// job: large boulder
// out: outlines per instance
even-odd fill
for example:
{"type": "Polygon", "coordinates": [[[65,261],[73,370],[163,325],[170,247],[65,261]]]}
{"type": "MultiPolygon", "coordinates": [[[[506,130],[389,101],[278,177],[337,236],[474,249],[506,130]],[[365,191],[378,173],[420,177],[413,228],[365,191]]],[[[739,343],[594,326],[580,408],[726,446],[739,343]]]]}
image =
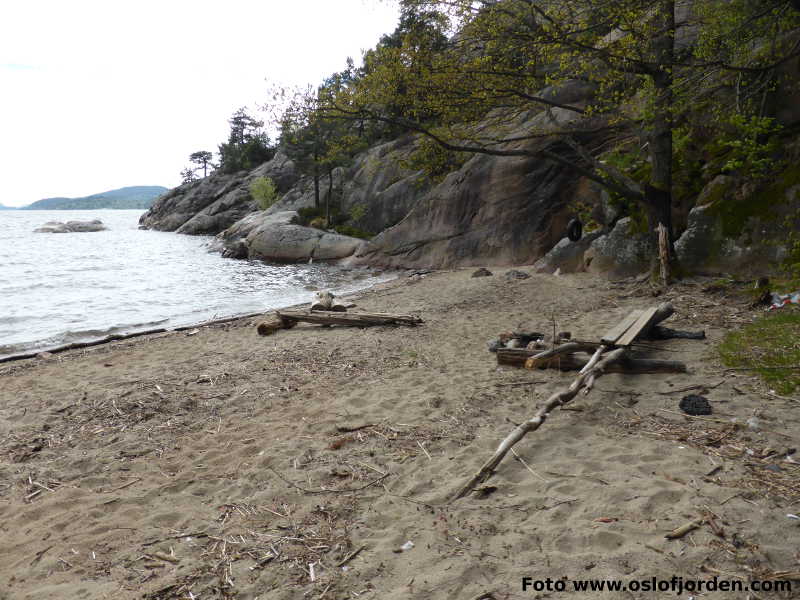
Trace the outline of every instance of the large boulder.
{"type": "Polygon", "coordinates": [[[773,272],[787,254],[787,231],[797,228],[800,208],[800,169],[791,164],[781,173],[759,187],[751,181],[727,176],[719,176],[708,183],[700,194],[696,205],[689,213],[687,227],[675,244],[676,253],[681,266],[689,272],[708,273],[733,273],[757,275],[773,272]]]}
{"type": "Polygon", "coordinates": [[[93,232],[102,231],[107,229],[99,219],[85,221],[75,220],[64,223],[63,222],[51,221],[44,224],[40,227],[34,230],[34,232],[41,233],[62,233],[85,232],[93,232]]]}
{"type": "Polygon", "coordinates": [[[247,248],[249,258],[255,258],[272,262],[290,263],[306,261],[310,259],[330,261],[350,257],[363,242],[359,239],[328,232],[309,227],[305,227],[284,222],[265,222],[252,230],[243,241],[247,248]]]}
{"type": "Polygon", "coordinates": [[[599,230],[585,235],[575,243],[568,238],[563,238],[544,256],[534,264],[534,272],[552,274],[557,271],[564,273],[582,272],[586,270],[585,253],[594,241],[603,234],[599,230]]]}
{"type": "Polygon", "coordinates": [[[634,223],[630,217],[619,219],[611,231],[594,239],[584,254],[584,263],[587,271],[604,275],[610,278],[621,278],[639,274],[649,269],[655,253],[652,241],[648,233],[636,231],[634,223]]]}
{"type": "Polygon", "coordinates": [[[224,257],[235,258],[247,258],[249,254],[247,239],[248,235],[254,230],[265,225],[288,225],[297,223],[298,215],[297,211],[284,211],[272,214],[267,211],[260,211],[249,214],[218,234],[209,246],[210,251],[221,252],[224,257]]]}

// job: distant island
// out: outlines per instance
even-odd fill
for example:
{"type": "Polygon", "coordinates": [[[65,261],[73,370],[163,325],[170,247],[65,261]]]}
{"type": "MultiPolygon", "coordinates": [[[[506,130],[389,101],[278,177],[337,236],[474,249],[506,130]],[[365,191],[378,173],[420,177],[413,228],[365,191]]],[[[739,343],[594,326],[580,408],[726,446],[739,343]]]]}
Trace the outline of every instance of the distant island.
{"type": "MultiPolygon", "coordinates": [[[[158,197],[169,189],[162,186],[129,186],[84,197],[74,198],[59,197],[42,199],[20,208],[22,210],[80,210],[103,209],[149,209],[157,197],[158,197]]],[[[0,205],[0,210],[12,208],[0,205]]]]}

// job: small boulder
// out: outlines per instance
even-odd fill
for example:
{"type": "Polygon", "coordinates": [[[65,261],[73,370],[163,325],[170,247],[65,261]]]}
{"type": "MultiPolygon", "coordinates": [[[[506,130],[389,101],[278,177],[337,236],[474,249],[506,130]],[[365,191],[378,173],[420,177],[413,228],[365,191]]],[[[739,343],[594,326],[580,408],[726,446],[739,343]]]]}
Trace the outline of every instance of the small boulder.
{"type": "Polygon", "coordinates": [[[33,231],[40,233],[60,233],[83,232],[91,232],[102,231],[107,229],[100,220],[96,219],[88,221],[80,221],[76,220],[65,222],[67,223],[53,221],[48,222],[33,231]]]}
{"type": "Polygon", "coordinates": [[[491,276],[494,274],[492,272],[485,268],[480,268],[478,269],[472,273],[471,277],[475,278],[478,277],[486,277],[491,276]]]}
{"type": "Polygon", "coordinates": [[[519,270],[512,270],[507,271],[504,275],[505,278],[510,281],[513,280],[521,280],[530,278],[529,274],[519,270]]]}

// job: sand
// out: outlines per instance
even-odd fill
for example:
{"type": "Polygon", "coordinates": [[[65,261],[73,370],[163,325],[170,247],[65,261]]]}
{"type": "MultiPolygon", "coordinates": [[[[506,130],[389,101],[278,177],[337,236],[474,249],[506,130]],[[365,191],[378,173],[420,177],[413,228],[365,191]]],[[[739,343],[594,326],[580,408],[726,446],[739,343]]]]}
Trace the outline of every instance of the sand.
{"type": "MultiPolygon", "coordinates": [[[[254,318],[188,332],[147,337],[0,366],[0,599],[257,599],[369,599],[658,598],[645,592],[523,592],[522,577],[545,580],[685,578],[741,580],[799,576],[798,533],[798,466],[784,458],[798,443],[798,398],[775,397],[747,372],[725,372],[714,349],[724,332],[754,317],[741,303],[701,292],[704,281],[687,281],[656,300],[645,284],[612,284],[587,275],[543,276],[510,282],[501,275],[471,279],[469,269],[395,281],[355,296],[356,310],[414,313],[426,320],[421,327],[332,328],[304,325],[266,337],[256,336],[254,318]],[[705,329],[709,339],[654,342],[645,355],[686,361],[689,373],[664,375],[609,375],[517,445],[480,493],[447,505],[448,497],[475,472],[507,433],[553,391],[571,383],[575,373],[498,368],[486,342],[505,329],[568,330],[578,339],[596,339],[628,313],[667,299],[675,304],[678,314],[665,324],[682,329],[705,329]],[[682,387],[711,384],[712,420],[690,419],[677,414],[682,387]],[[678,540],[663,535],[703,514],[714,518],[678,540]],[[733,426],[757,415],[759,430],[733,426]]],[[[715,591],[701,598],[747,597],[715,591]]],[[[791,596],[760,592],[752,598],[791,596]]]]}

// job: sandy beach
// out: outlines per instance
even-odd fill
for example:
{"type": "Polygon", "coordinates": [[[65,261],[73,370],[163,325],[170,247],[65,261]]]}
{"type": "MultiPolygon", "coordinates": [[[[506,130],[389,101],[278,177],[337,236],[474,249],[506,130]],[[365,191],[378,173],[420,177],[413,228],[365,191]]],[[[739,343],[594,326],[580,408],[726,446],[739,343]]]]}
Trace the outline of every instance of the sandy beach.
{"type": "MultiPolygon", "coordinates": [[[[800,468],[791,456],[798,443],[798,399],[777,396],[747,372],[725,371],[714,349],[721,336],[756,315],[742,303],[701,291],[707,281],[690,279],[655,299],[646,284],[608,282],[585,274],[508,280],[495,268],[493,277],[471,278],[473,268],[400,279],[352,296],[357,310],[421,315],[425,323],[417,327],[329,328],[303,324],[266,338],[256,335],[254,318],[199,329],[134,339],[0,366],[0,600],[99,599],[452,599],[692,597],[692,593],[611,592],[523,591],[522,580],[667,580],[676,575],[685,579],[738,581],[800,579],[800,468]],[[576,374],[498,367],[486,344],[503,330],[569,330],[575,339],[596,340],[630,311],[668,300],[677,307],[669,327],[706,331],[707,339],[649,342],[643,356],[685,361],[687,374],[604,375],[589,396],[581,396],[519,443],[480,492],[452,503],[447,500],[492,453],[502,438],[553,392],[570,384],[576,374]],[[687,418],[677,408],[686,387],[705,385],[715,413],[708,418],[687,418]],[[665,534],[696,519],[706,519],[682,538],[666,539],[665,534]]],[[[718,591],[694,596],[705,598],[746,598],[747,594],[718,591]]],[[[750,598],[797,597],[796,593],[755,592],[750,598]]]]}

